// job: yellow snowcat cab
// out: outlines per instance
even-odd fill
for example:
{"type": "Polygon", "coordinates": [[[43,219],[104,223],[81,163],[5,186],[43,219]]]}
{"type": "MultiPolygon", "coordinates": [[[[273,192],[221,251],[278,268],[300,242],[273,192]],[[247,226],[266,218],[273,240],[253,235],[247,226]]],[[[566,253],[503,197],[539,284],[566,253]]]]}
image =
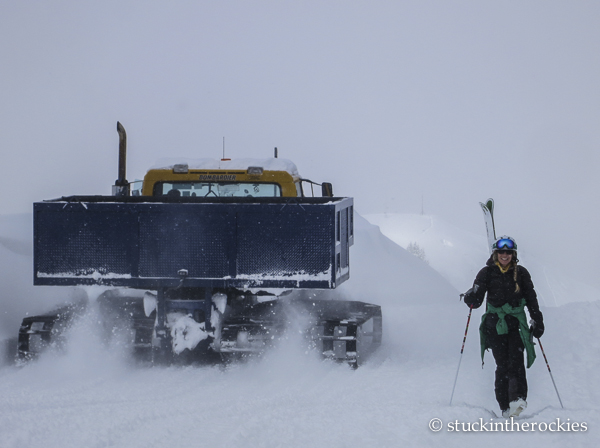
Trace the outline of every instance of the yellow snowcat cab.
{"type": "Polygon", "coordinates": [[[189,160],[184,162],[172,163],[165,161],[150,169],[144,177],[142,192],[142,196],[209,197],[303,197],[301,179],[294,163],[285,159],[271,158],[269,159],[224,159],[220,160],[208,159],[189,160]]]}

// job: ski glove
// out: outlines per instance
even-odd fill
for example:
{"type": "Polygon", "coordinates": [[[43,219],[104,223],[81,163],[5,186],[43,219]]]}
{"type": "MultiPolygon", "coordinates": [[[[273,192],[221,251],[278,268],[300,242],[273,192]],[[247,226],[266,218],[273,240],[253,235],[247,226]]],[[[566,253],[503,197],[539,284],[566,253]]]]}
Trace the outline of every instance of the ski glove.
{"type": "Polygon", "coordinates": [[[533,324],[530,329],[532,336],[536,338],[541,338],[544,333],[544,326],[543,322],[535,322],[534,320],[533,324]]]}
{"type": "Polygon", "coordinates": [[[474,306],[476,302],[475,292],[479,289],[479,285],[475,285],[475,286],[469,289],[468,291],[461,295],[465,304],[470,307],[474,306]]]}

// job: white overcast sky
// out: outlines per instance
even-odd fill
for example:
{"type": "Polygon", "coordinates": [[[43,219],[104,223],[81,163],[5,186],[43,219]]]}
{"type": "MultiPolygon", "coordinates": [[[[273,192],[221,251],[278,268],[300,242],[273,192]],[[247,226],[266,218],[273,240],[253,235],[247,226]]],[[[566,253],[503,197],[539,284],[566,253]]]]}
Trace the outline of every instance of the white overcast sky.
{"type": "Polygon", "coordinates": [[[30,212],[34,201],[72,194],[108,194],[117,176],[117,119],[128,131],[128,179],[140,178],[159,157],[220,157],[224,136],[227,157],[269,157],[276,145],[281,156],[295,161],[302,175],[314,180],[333,182],[336,194],[354,197],[358,213],[418,213],[435,214],[463,228],[483,233],[483,218],[477,202],[493,197],[497,203],[497,231],[515,236],[525,255],[547,258],[548,264],[564,266],[598,286],[598,170],[600,159],[600,2],[592,1],[310,1],[17,1],[0,0],[0,131],[2,164],[0,214],[30,212]]]}

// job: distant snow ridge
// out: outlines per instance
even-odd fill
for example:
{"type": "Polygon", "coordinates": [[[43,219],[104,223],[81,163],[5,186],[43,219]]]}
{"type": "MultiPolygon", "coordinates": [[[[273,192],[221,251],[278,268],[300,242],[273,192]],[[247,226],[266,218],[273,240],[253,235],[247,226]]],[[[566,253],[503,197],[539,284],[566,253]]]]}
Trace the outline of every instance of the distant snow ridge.
{"type": "MultiPolygon", "coordinates": [[[[364,215],[367,220],[380,228],[382,233],[399,245],[409,250],[410,244],[417,245],[426,254],[430,266],[438,272],[458,290],[464,292],[471,286],[474,279],[489,257],[483,223],[481,234],[471,233],[458,228],[435,216],[410,214],[385,214],[364,215]]],[[[520,263],[530,271],[541,304],[547,306],[558,306],[573,302],[595,301],[600,299],[600,291],[590,285],[569,277],[556,268],[545,266],[544,261],[525,250],[519,250],[520,263]]]]}
{"type": "Polygon", "coordinates": [[[384,306],[384,318],[385,320],[385,305],[413,305],[429,303],[447,303],[458,298],[458,291],[438,272],[427,264],[404,249],[382,234],[379,228],[355,212],[355,243],[350,252],[350,279],[339,287],[334,293],[349,299],[369,302],[384,306]]]}
{"type": "Polygon", "coordinates": [[[364,216],[368,221],[380,228],[382,233],[400,246],[409,250],[410,244],[417,245],[426,255],[430,266],[438,272],[458,290],[463,291],[470,287],[477,273],[484,265],[489,256],[485,236],[471,233],[460,229],[434,216],[411,214],[370,214],[364,216]]]}

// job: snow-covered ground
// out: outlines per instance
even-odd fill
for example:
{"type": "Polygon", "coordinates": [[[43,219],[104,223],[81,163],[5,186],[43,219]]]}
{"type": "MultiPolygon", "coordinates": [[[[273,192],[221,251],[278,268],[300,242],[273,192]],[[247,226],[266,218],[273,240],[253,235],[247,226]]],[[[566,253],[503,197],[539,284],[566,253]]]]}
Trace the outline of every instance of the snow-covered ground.
{"type": "MultiPolygon", "coordinates": [[[[7,447],[220,447],[475,446],[499,447],[514,446],[596,446],[599,440],[600,388],[596,375],[600,368],[600,301],[565,303],[558,306],[543,300],[547,331],[542,339],[565,409],[561,408],[541,353],[529,372],[529,407],[518,421],[521,431],[462,431],[450,431],[458,423],[487,424],[505,422],[492,417],[497,410],[493,392],[494,361],[488,353],[482,370],[476,329],[482,310],[474,311],[452,407],[449,402],[459,357],[468,310],[458,299],[458,293],[469,287],[473,277],[487,257],[484,236],[466,234],[432,217],[429,221],[437,232],[438,246],[408,237],[424,248],[429,264],[414,257],[382,234],[379,229],[357,215],[355,243],[351,253],[351,278],[334,294],[382,305],[384,320],[384,343],[374,357],[358,370],[319,360],[314,353],[306,352],[293,332],[263,359],[226,367],[137,367],[129,364],[120,347],[105,347],[99,342],[93,310],[72,328],[66,353],[49,353],[24,368],[0,367],[0,447],[7,447]],[[436,418],[442,421],[442,430],[433,432],[428,425],[436,418]],[[588,430],[573,431],[575,424],[584,425],[588,430]]],[[[74,292],[60,288],[33,288],[25,217],[0,218],[1,337],[13,335],[23,314],[39,312],[74,292]]],[[[426,217],[403,217],[408,227],[422,233],[426,217]]],[[[527,267],[537,264],[524,253],[521,257],[527,267]]]]}

